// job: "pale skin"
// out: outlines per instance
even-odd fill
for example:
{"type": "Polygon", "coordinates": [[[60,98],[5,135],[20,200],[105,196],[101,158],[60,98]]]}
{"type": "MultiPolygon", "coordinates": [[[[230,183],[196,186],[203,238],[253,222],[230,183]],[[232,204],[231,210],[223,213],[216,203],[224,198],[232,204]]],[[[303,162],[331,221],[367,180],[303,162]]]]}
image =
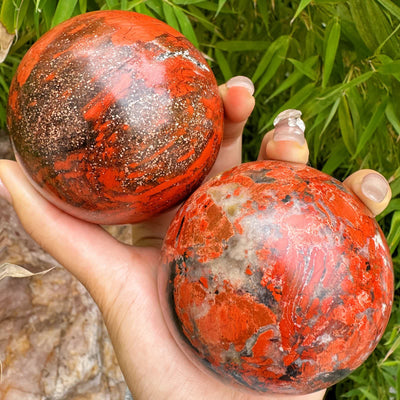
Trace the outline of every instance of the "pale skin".
{"type": "MultiPolygon", "coordinates": [[[[230,400],[265,400],[269,399],[318,400],[323,399],[325,391],[300,396],[251,393],[221,382],[217,377],[204,371],[190,361],[169,331],[160,306],[157,284],[157,272],[159,268],[160,245],[174,210],[133,227],[134,247],[121,243],[111,236],[100,226],[85,222],[65,214],[41,197],[29,183],[16,162],[0,159],[0,181],[4,183],[0,195],[11,202],[25,229],[39,244],[79,280],[84,284],[99,307],[108,330],[122,371],[135,400],[194,400],[207,399],[230,400]]],[[[225,108],[225,125],[224,140],[217,160],[210,174],[212,176],[241,162],[241,148],[243,128],[254,107],[254,99],[244,87],[220,85],[220,92],[225,108]]],[[[258,159],[273,159],[304,163],[308,162],[308,149],[306,141],[303,145],[289,141],[274,142],[272,130],[265,136],[260,149],[258,159]]],[[[345,183],[366,205],[375,216],[387,206],[390,199],[390,188],[382,201],[373,201],[362,192],[361,185],[364,176],[375,172],[363,169],[347,178],[345,183]]]]}

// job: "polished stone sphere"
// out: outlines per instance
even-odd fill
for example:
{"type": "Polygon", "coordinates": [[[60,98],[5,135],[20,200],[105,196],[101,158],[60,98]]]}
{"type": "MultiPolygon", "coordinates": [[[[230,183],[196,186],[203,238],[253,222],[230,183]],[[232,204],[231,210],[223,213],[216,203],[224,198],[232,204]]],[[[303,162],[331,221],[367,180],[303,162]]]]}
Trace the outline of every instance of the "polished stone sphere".
{"type": "Polygon", "coordinates": [[[159,20],[133,12],[123,11],[96,11],[75,17],[55,27],[40,38],[29,50],[21,62],[11,84],[7,114],[7,122],[18,160],[36,188],[53,203],[74,216],[96,223],[107,224],[131,223],[144,220],[177,204],[189,195],[202,181],[215,161],[222,138],[223,124],[223,107],[215,78],[203,56],[183,35],[159,20]]]}
{"type": "Polygon", "coordinates": [[[194,360],[199,360],[223,379],[256,391],[276,393],[304,394],[321,390],[341,380],[362,364],[374,349],[383,334],[389,319],[393,298],[393,269],[389,250],[381,229],[367,208],[337,180],[308,166],[275,161],[258,161],[236,167],[212,179],[197,189],[183,205],[170,225],[163,247],[164,278],[160,279],[160,290],[171,321],[171,327],[183,347],[194,360]]]}

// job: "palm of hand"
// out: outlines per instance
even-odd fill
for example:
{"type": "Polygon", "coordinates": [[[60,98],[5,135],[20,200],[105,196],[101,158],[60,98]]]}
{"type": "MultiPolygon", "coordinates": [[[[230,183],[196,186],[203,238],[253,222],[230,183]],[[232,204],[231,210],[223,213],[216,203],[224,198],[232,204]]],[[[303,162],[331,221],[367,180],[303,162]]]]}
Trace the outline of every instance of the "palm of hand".
{"type": "MultiPolygon", "coordinates": [[[[57,209],[45,200],[33,189],[16,163],[2,160],[0,164],[0,178],[9,190],[13,205],[22,223],[29,234],[85,285],[102,312],[122,370],[135,399],[157,400],[170,399],[236,399],[322,399],[324,391],[305,396],[286,396],[250,394],[231,385],[227,385],[189,360],[171,333],[163,314],[158,291],[158,272],[160,267],[160,247],[166,230],[175,210],[153,218],[134,227],[134,247],[120,243],[100,227],[74,218],[57,209]]],[[[239,86],[228,88],[223,84],[220,89],[225,109],[225,125],[224,140],[217,160],[210,175],[214,175],[241,162],[241,136],[244,125],[254,106],[254,99],[247,90],[239,86]]],[[[272,131],[265,136],[258,159],[270,158],[305,163],[308,159],[307,143],[301,144],[288,141],[274,141],[272,131]]],[[[362,193],[361,184],[363,177],[372,171],[360,171],[348,178],[345,182],[375,214],[383,210],[390,199],[390,189],[382,201],[372,201],[362,193]]]]}

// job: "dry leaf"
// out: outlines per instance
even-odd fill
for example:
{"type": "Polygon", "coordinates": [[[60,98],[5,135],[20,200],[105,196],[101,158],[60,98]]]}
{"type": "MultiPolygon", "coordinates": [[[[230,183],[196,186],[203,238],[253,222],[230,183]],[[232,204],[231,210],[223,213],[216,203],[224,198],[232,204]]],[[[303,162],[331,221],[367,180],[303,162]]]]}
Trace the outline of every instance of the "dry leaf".
{"type": "Polygon", "coordinates": [[[0,265],[0,280],[1,280],[7,277],[12,277],[21,278],[28,277],[36,275],[42,275],[54,269],[55,267],[45,270],[40,272],[34,273],[25,268],[22,267],[15,264],[8,263],[4,263],[0,265]]]}
{"type": "Polygon", "coordinates": [[[2,63],[6,58],[8,54],[10,48],[15,37],[15,35],[8,33],[7,29],[0,23],[0,63],[2,63]]]}

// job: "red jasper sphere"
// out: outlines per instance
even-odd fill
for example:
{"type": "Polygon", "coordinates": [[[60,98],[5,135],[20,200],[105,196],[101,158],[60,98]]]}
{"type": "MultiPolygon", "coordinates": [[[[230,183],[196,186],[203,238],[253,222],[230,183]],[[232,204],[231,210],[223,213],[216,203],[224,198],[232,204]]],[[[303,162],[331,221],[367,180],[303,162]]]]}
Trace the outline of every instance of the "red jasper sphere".
{"type": "Polygon", "coordinates": [[[55,204],[71,214],[95,223],[110,224],[138,222],[169,208],[188,196],[202,181],[215,161],[222,137],[223,109],[215,77],[199,51],[181,34],[161,21],[138,13],[123,11],[97,11],[75,17],[53,28],[33,45],[22,60],[10,88],[8,110],[8,128],[14,144],[18,160],[39,191],[55,204]]]}
{"type": "Polygon", "coordinates": [[[171,224],[163,246],[163,260],[168,278],[165,286],[171,312],[186,343],[206,365],[221,376],[262,392],[304,394],[328,387],[345,377],[365,360],[373,350],[384,332],[390,315],[393,297],[393,272],[390,254],[383,233],[366,207],[337,180],[308,166],[272,161],[261,161],[238,166],[205,183],[184,204],[171,224]]]}

